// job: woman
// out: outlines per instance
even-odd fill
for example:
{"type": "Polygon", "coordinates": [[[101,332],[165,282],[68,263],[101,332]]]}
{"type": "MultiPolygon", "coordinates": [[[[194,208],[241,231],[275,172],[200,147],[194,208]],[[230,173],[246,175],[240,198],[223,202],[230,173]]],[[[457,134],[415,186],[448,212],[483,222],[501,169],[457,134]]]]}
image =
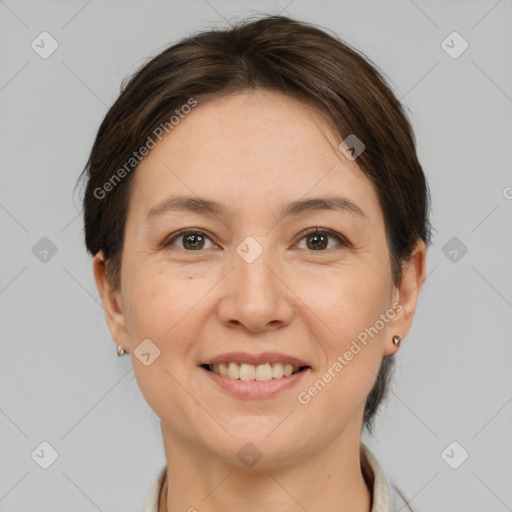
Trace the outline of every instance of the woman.
{"type": "Polygon", "coordinates": [[[254,511],[331,510],[357,512],[394,510],[391,491],[373,453],[360,441],[363,426],[371,432],[372,422],[385,393],[394,357],[411,326],[426,267],[426,248],[430,242],[428,186],[416,154],[412,128],[381,74],[364,56],[319,28],[284,17],[269,16],[228,29],[201,33],[180,42],[151,59],[127,83],[101,125],[83,176],[88,181],[84,201],[85,238],[109,328],[121,354],[129,353],[142,394],[160,419],[167,463],[146,498],[143,511],[254,511]]]}

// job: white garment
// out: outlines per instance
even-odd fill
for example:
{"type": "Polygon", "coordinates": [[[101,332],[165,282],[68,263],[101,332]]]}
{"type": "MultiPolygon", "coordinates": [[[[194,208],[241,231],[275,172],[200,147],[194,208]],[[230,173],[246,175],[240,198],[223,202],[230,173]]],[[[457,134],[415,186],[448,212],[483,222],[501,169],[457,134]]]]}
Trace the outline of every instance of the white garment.
{"type": "MultiPolygon", "coordinates": [[[[403,506],[407,503],[401,496],[396,488],[391,487],[391,494],[385,477],[374,455],[365,444],[361,442],[360,449],[360,454],[362,471],[368,486],[373,489],[372,498],[372,507],[370,512],[396,512],[399,510],[406,512],[412,509],[403,506]]],[[[167,466],[164,466],[159,472],[157,477],[145,498],[142,510],[142,512],[158,512],[159,500],[160,492],[164,482],[166,475],[167,466]]]]}

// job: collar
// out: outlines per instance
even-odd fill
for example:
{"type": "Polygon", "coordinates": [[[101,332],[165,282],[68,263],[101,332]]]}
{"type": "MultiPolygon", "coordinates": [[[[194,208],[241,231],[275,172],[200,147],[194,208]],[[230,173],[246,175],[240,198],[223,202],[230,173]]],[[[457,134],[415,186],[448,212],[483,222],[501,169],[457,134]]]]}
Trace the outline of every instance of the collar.
{"type": "Polygon", "coordinates": [[[367,485],[372,492],[371,493],[372,499],[371,512],[389,512],[389,496],[387,483],[384,475],[376,458],[369,448],[365,444],[361,442],[360,449],[361,469],[367,485]]]}
{"type": "MultiPolygon", "coordinates": [[[[365,481],[371,492],[372,499],[371,512],[389,512],[389,494],[386,479],[374,455],[366,445],[361,442],[360,447],[361,468],[365,481]]],[[[158,512],[158,504],[160,492],[165,480],[167,469],[167,464],[159,470],[157,477],[145,498],[141,512],[158,512]]]]}

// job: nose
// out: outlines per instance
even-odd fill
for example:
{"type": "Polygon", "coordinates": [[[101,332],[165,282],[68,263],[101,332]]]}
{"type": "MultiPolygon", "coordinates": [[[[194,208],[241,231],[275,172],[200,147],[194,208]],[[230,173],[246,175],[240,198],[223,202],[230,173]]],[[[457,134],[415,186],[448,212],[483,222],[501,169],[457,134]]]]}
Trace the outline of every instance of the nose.
{"type": "Polygon", "coordinates": [[[254,261],[248,262],[236,252],[233,255],[233,267],[223,281],[222,296],[218,304],[218,315],[223,324],[230,328],[241,326],[252,332],[261,332],[275,330],[290,323],[293,313],[293,294],[287,286],[279,271],[282,266],[271,254],[271,250],[264,250],[254,261]]]}

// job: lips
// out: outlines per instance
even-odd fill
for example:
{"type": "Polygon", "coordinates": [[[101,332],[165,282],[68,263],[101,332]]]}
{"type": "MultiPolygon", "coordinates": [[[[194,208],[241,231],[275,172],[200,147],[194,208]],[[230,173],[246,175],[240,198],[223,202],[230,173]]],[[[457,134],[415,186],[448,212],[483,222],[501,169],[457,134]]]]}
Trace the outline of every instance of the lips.
{"type": "Polygon", "coordinates": [[[220,375],[234,379],[239,379],[247,381],[265,381],[287,377],[300,371],[307,368],[305,366],[299,367],[294,367],[290,364],[275,363],[271,364],[267,363],[255,366],[247,363],[243,363],[239,364],[235,362],[230,362],[229,364],[219,363],[221,364],[207,365],[206,369],[220,375]]]}
{"type": "MultiPolygon", "coordinates": [[[[243,373],[249,369],[242,370],[242,374],[238,374],[238,379],[235,374],[231,377],[208,369],[208,365],[199,365],[201,371],[217,388],[230,395],[236,398],[245,400],[249,399],[254,400],[269,399],[275,396],[279,396],[289,390],[299,385],[307,376],[311,371],[310,366],[302,366],[299,371],[288,376],[284,375],[280,377],[268,379],[268,372],[264,380],[260,380],[257,373],[253,381],[250,374],[243,375],[243,373]]],[[[227,366],[223,363],[218,363],[218,367],[227,366]]],[[[241,366],[253,366],[243,362],[241,366]]],[[[281,363],[275,363],[279,366],[284,367],[281,363]]]]}
{"type": "Polygon", "coordinates": [[[208,371],[230,380],[247,381],[255,381],[259,382],[280,380],[296,374],[311,367],[304,362],[304,361],[296,357],[276,352],[266,352],[258,354],[252,354],[245,352],[232,352],[222,354],[209,359],[200,366],[208,371]]]}
{"type": "Polygon", "coordinates": [[[207,368],[210,365],[236,363],[240,365],[244,363],[256,366],[260,365],[269,364],[280,363],[284,365],[291,365],[294,367],[310,367],[307,362],[295,357],[276,352],[266,352],[258,354],[252,354],[245,352],[231,352],[215,356],[204,361],[199,365],[207,368]]]}

